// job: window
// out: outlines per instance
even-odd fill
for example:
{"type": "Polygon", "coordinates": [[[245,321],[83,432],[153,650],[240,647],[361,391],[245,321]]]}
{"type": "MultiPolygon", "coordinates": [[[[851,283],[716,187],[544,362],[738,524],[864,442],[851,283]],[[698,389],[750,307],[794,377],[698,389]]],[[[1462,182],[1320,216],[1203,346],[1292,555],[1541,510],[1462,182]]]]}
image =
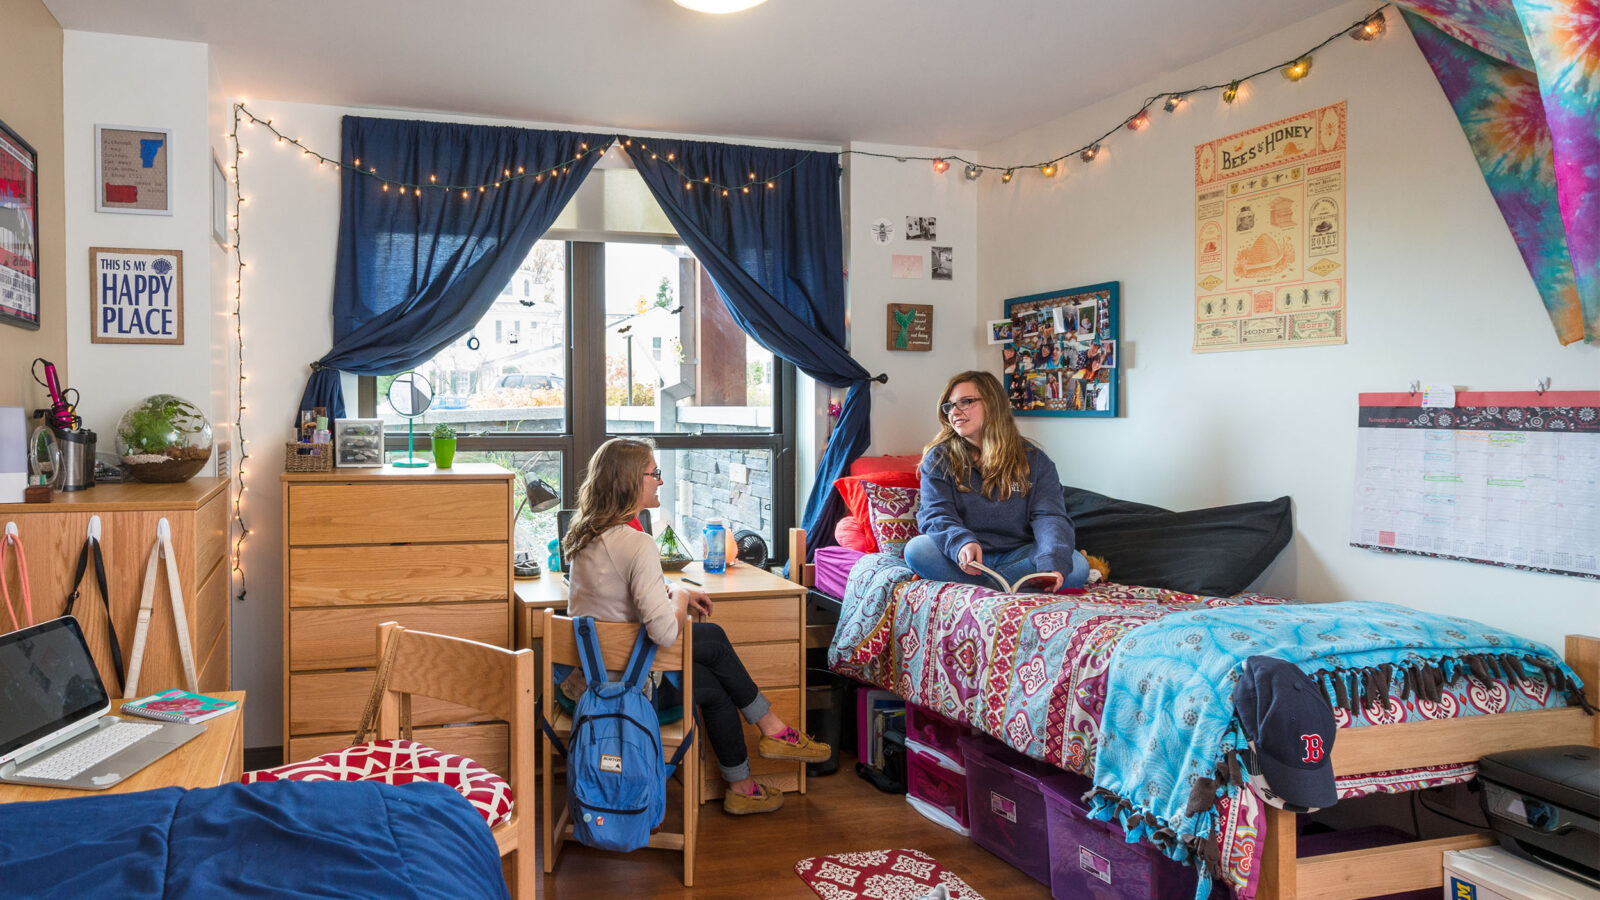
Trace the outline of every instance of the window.
{"type": "MultiPolygon", "coordinates": [[[[673,237],[668,242],[540,240],[515,275],[532,303],[503,292],[482,321],[495,316],[495,343],[468,347],[476,328],[417,368],[432,381],[441,400],[415,422],[419,453],[433,424],[448,423],[459,432],[457,461],[491,461],[545,479],[563,496],[563,506],[573,506],[584,465],[602,441],[621,434],[653,437],[664,479],[661,510],[653,513],[656,531],[667,521],[694,546],[707,518],[722,517],[732,531],[752,530],[764,538],[774,559],[783,555],[782,537],[793,520],[792,405],[784,387],[793,383],[793,370],[740,331],[701,264],[673,237]]],[[[363,380],[371,402],[363,411],[387,420],[391,458],[405,453],[405,421],[386,404],[389,377],[363,380]]],[[[545,543],[554,537],[554,511],[536,517],[524,510],[518,515],[518,548],[545,563],[545,543]]]]}

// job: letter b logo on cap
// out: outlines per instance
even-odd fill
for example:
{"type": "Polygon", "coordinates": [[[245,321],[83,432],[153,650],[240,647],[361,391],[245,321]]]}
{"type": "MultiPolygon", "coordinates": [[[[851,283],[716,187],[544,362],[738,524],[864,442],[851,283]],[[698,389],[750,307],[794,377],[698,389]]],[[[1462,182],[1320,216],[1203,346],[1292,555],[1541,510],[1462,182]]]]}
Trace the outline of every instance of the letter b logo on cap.
{"type": "Polygon", "coordinates": [[[1324,754],[1322,735],[1314,734],[1304,734],[1300,736],[1304,744],[1304,754],[1301,762],[1310,763],[1317,763],[1322,761],[1324,754]]]}

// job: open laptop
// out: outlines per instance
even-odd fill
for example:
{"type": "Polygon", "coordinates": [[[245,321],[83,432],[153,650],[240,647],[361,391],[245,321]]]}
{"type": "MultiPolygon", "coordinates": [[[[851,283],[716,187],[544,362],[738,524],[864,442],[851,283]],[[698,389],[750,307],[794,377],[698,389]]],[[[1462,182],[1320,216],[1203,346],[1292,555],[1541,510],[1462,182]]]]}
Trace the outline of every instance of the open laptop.
{"type": "Polygon", "coordinates": [[[0,782],[100,791],[116,784],[205,731],[205,725],[132,720],[108,715],[111,703],[76,618],[66,616],[0,636],[0,782]]]}

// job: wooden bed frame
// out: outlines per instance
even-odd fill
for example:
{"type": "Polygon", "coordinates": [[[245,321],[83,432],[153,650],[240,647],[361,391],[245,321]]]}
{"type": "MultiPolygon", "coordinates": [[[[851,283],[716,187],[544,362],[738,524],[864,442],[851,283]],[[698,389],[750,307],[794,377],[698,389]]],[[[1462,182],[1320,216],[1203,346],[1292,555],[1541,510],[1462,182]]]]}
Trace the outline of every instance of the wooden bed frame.
{"type": "MultiPolygon", "coordinates": [[[[1577,707],[1467,718],[1342,729],[1331,757],[1336,776],[1475,761],[1485,755],[1502,751],[1568,744],[1600,746],[1600,716],[1592,716],[1577,707]]],[[[1266,805],[1265,839],[1257,897],[1263,900],[1333,900],[1443,887],[1442,852],[1495,845],[1497,839],[1486,833],[1417,841],[1384,847],[1301,858],[1297,856],[1298,815],[1266,805]]],[[[1567,635],[1565,659],[1583,681],[1589,704],[1600,707],[1600,637],[1567,635]]],[[[806,559],[804,529],[791,529],[789,543],[790,579],[808,587],[814,584],[814,564],[799,564],[806,559]]]]}

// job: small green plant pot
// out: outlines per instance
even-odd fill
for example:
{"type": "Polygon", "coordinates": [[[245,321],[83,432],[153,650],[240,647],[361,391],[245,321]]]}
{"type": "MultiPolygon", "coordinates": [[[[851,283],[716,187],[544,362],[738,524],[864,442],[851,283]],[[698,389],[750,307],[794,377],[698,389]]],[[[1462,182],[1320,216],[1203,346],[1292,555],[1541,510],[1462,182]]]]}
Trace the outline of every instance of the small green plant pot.
{"type": "Polygon", "coordinates": [[[438,468],[451,468],[457,445],[457,438],[451,438],[432,438],[432,446],[435,463],[438,468]]]}

